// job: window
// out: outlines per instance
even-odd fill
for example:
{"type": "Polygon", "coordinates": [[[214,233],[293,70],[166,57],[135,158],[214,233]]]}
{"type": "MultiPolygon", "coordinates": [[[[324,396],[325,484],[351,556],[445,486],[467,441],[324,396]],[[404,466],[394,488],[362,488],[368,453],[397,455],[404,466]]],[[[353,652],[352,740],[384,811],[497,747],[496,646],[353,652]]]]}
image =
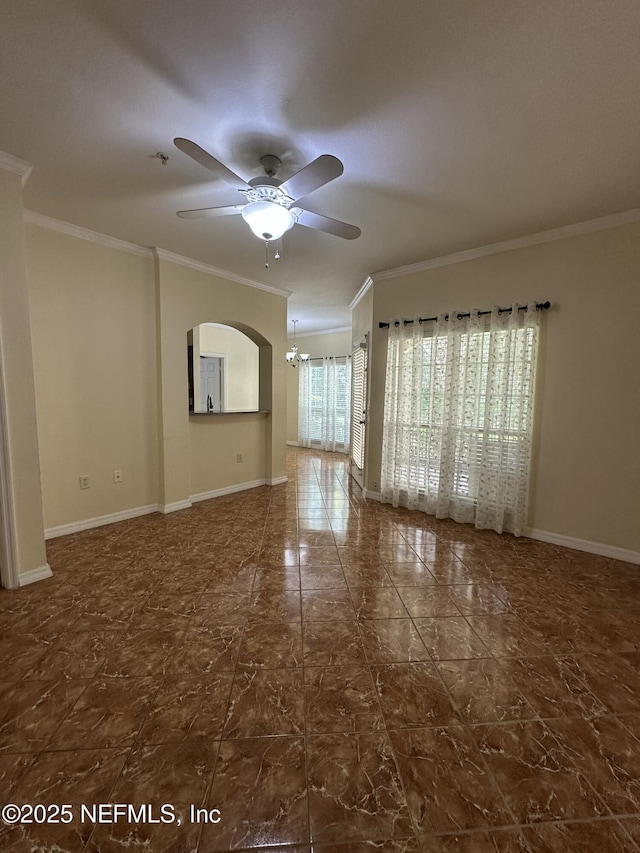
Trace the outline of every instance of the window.
{"type": "Polygon", "coordinates": [[[479,527],[521,532],[524,524],[528,486],[538,325],[536,311],[524,312],[516,304],[511,313],[495,311],[489,315],[439,320],[421,325],[417,322],[390,327],[386,385],[382,477],[382,499],[460,521],[473,522],[479,527]]]}
{"type": "Polygon", "coordinates": [[[351,457],[353,462],[361,472],[364,468],[364,464],[366,416],[366,362],[367,356],[366,343],[355,349],[352,355],[352,404],[353,420],[351,432],[351,457]]]}
{"type": "Polygon", "coordinates": [[[313,359],[300,365],[299,384],[299,444],[309,447],[313,446],[325,450],[335,450],[347,452],[349,445],[351,378],[351,358],[347,356],[313,359]]]}

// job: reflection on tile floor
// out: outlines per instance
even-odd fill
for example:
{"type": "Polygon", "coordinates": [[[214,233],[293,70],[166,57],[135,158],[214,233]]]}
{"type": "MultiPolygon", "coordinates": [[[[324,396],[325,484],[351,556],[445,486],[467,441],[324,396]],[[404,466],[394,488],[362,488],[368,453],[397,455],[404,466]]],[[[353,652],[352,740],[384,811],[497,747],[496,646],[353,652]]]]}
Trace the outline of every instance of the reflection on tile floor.
{"type": "Polygon", "coordinates": [[[237,850],[439,853],[640,851],[640,569],[636,566],[529,540],[496,534],[363,500],[341,455],[290,449],[287,483],[211,500],[168,516],[153,515],[53,540],[47,546],[54,577],[17,591],[0,590],[0,799],[18,804],[70,804],[71,823],[0,825],[1,851],[196,853],[237,850]],[[148,804],[150,821],[80,820],[82,802],[148,804]]]}

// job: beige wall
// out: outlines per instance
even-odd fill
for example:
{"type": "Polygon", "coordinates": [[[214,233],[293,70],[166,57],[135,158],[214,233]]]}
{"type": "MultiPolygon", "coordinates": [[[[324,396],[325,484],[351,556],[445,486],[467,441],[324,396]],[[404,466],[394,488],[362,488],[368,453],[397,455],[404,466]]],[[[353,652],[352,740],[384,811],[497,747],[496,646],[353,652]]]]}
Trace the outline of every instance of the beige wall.
{"type": "Polygon", "coordinates": [[[640,336],[636,328],[640,311],[640,224],[632,224],[376,282],[373,289],[373,320],[370,381],[371,397],[368,448],[367,487],[379,482],[387,331],[378,329],[378,322],[398,317],[431,316],[443,311],[482,308],[518,301],[550,299],[553,308],[543,315],[536,406],[536,431],[528,525],[534,529],[640,552],[640,455],[638,445],[640,418],[640,336]]]}
{"type": "Polygon", "coordinates": [[[158,502],[157,384],[154,277],[153,260],[27,224],[27,253],[32,312],[33,344],[45,525],[50,528],[158,502]],[[79,475],[90,475],[90,489],[79,490],[79,475]],[[123,483],[116,484],[112,473],[121,469],[123,483]]]}
{"type": "MultiPolygon", "coordinates": [[[[345,331],[296,337],[295,341],[300,352],[308,353],[312,358],[326,356],[343,356],[351,353],[351,331],[345,331]]],[[[287,365],[287,441],[298,442],[298,369],[287,365]]],[[[288,341],[289,346],[293,345],[294,340],[291,336],[288,341]]]]}
{"type": "Polygon", "coordinates": [[[209,273],[176,264],[160,258],[156,262],[156,296],[159,321],[159,348],[161,419],[160,451],[161,481],[160,503],[167,508],[189,500],[190,496],[260,479],[277,480],[285,476],[286,382],[285,370],[286,332],[286,299],[282,296],[227,280],[209,273]],[[185,345],[188,330],[206,322],[214,322],[226,325],[245,324],[272,346],[273,359],[266,378],[272,385],[270,415],[245,415],[189,416],[187,404],[188,391],[185,345]],[[263,449],[252,463],[248,450],[238,446],[237,420],[241,417],[257,421],[260,435],[255,444],[263,449]],[[222,467],[213,464],[200,471],[196,488],[192,488],[191,477],[200,460],[209,453],[226,461],[222,467]],[[243,463],[235,462],[237,452],[243,452],[243,463]]]}
{"type": "Polygon", "coordinates": [[[34,398],[34,369],[31,342],[31,321],[25,257],[21,176],[0,169],[0,366],[2,377],[5,417],[0,427],[3,431],[7,481],[2,485],[10,506],[2,507],[3,513],[11,513],[13,531],[4,531],[3,548],[12,548],[15,578],[5,578],[7,584],[17,585],[20,575],[46,568],[36,413],[34,398]]]}
{"type": "Polygon", "coordinates": [[[32,318],[35,391],[43,487],[45,526],[51,529],[157,504],[170,510],[187,505],[191,495],[284,476],[286,399],[284,363],[286,344],[286,298],[170,262],[141,256],[28,224],[26,250],[32,318]],[[272,389],[272,414],[205,418],[198,422],[188,414],[186,351],[187,331],[202,322],[235,322],[247,324],[272,344],[277,357],[265,359],[266,386],[272,389]],[[90,489],[79,490],[79,475],[90,475],[90,489]],[[115,469],[123,472],[123,482],[117,485],[112,478],[115,469]],[[236,463],[236,453],[243,453],[243,463],[236,463]]]}
{"type": "Polygon", "coordinates": [[[243,411],[258,409],[259,391],[259,351],[257,345],[244,334],[233,328],[202,324],[200,328],[200,353],[212,353],[225,356],[224,393],[223,408],[229,411],[243,411]]]}

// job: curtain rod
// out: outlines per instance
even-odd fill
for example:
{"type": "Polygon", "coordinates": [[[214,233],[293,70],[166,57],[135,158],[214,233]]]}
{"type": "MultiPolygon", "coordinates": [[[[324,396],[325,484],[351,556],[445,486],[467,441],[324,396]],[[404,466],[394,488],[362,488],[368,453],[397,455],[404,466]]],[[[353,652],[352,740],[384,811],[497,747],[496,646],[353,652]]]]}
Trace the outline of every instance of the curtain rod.
{"type": "MultiPolygon", "coordinates": [[[[536,311],[548,310],[552,304],[548,300],[543,303],[536,303],[536,311]]],[[[439,317],[431,317],[427,318],[419,318],[419,323],[437,321],[439,317]]],[[[507,308],[499,308],[498,313],[512,313],[512,307],[507,308]]],[[[477,311],[477,316],[481,316],[491,314],[491,310],[477,311]]],[[[457,314],[457,319],[460,319],[471,316],[470,312],[457,314]]],[[[391,324],[388,322],[379,322],[379,328],[388,328],[391,324]]],[[[518,310],[528,311],[528,305],[520,306],[518,310]]],[[[413,319],[403,321],[404,325],[415,323],[413,319]]],[[[444,320],[449,320],[449,314],[445,314],[444,320]]],[[[395,321],[396,326],[400,325],[400,321],[395,321]]]]}
{"type": "MultiPolygon", "coordinates": [[[[338,356],[327,356],[325,357],[330,359],[330,360],[342,358],[348,358],[351,356],[347,355],[340,355],[338,356]]],[[[319,357],[312,357],[307,360],[311,361],[319,361],[325,359],[324,355],[319,357]]]]}

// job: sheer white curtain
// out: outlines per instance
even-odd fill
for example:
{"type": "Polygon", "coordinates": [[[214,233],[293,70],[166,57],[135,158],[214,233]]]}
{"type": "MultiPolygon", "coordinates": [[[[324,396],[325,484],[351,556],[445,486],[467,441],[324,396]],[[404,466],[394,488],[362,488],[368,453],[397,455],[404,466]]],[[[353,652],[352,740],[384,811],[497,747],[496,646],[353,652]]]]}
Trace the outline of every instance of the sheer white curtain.
{"type": "Polygon", "coordinates": [[[344,357],[324,357],[320,359],[312,359],[300,365],[298,421],[299,427],[298,444],[305,447],[314,447],[328,451],[348,452],[349,448],[351,380],[351,356],[344,357]]]}
{"type": "Polygon", "coordinates": [[[389,328],[382,457],[381,490],[383,501],[474,524],[478,527],[521,534],[525,526],[532,438],[533,400],[538,337],[538,314],[532,301],[528,310],[512,304],[510,313],[497,308],[482,317],[476,310],[468,317],[441,315],[436,322],[391,323],[389,328]]]}

